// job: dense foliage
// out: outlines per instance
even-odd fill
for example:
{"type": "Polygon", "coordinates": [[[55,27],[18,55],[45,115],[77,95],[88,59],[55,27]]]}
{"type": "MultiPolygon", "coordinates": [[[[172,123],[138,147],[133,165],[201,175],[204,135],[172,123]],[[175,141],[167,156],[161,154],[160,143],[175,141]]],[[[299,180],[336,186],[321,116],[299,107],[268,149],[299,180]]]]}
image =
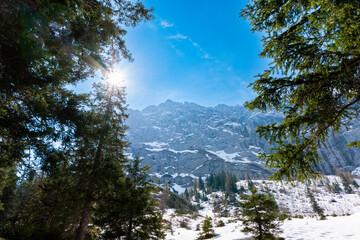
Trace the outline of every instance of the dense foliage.
{"type": "Polygon", "coordinates": [[[125,110],[124,89],[104,84],[96,85],[91,95],[81,95],[69,90],[68,86],[84,80],[101,71],[105,77],[110,71],[114,63],[122,58],[132,60],[130,53],[125,46],[124,37],[126,33],[125,27],[136,26],[139,22],[152,19],[151,9],[146,9],[140,1],[117,0],[113,1],[101,0],[62,1],[44,0],[17,0],[0,3],[0,186],[0,236],[12,239],[75,239],[94,238],[111,231],[115,232],[114,239],[123,236],[119,231],[122,225],[106,225],[108,231],[98,230],[103,224],[114,218],[114,214],[126,219],[126,212],[134,209],[128,208],[109,209],[108,201],[121,198],[120,192],[126,186],[127,194],[123,196],[127,200],[133,196],[138,212],[132,216],[137,219],[137,223],[127,228],[127,239],[138,239],[138,227],[142,226],[146,233],[141,233],[144,239],[149,239],[146,234],[155,234],[157,239],[162,238],[161,216],[152,197],[155,190],[153,184],[143,179],[147,177],[147,169],[138,168],[139,161],[129,162],[124,153],[129,144],[124,140],[126,127],[124,123],[126,117],[125,110]],[[93,218],[98,212],[102,208],[103,218],[96,218],[99,225],[94,224],[93,218]]]}
{"type": "Polygon", "coordinates": [[[150,10],[145,9],[142,3],[122,0],[118,1],[108,1],[104,0],[88,1],[15,0],[3,2],[0,6],[0,72],[1,76],[0,87],[0,132],[1,140],[0,144],[1,158],[0,164],[2,181],[8,175],[6,171],[32,153],[40,157],[52,150],[52,145],[48,142],[57,141],[68,142],[78,121],[79,104],[84,101],[84,96],[76,94],[66,89],[66,84],[75,84],[93,75],[96,69],[108,70],[113,62],[118,59],[120,54],[125,58],[131,60],[131,56],[124,44],[125,26],[134,26],[141,21],[151,18],[150,10]]]}
{"type": "MultiPolygon", "coordinates": [[[[360,63],[360,1],[313,0],[305,1],[285,0],[281,1],[273,0],[268,1],[258,0],[252,0],[241,12],[241,16],[250,20],[252,31],[257,31],[263,34],[263,44],[264,48],[260,56],[273,59],[270,69],[257,76],[257,80],[251,85],[258,95],[255,99],[245,105],[250,109],[258,109],[264,111],[273,109],[284,112],[285,117],[282,122],[259,127],[257,131],[260,135],[274,144],[271,154],[261,154],[260,157],[265,160],[268,167],[278,169],[273,176],[276,180],[283,178],[304,180],[317,175],[316,167],[321,160],[316,149],[324,143],[331,131],[338,132],[341,127],[346,125],[357,117],[359,112],[360,92],[359,69],[360,63]]],[[[350,144],[352,146],[360,145],[359,142],[350,144]]]]}
{"type": "Polygon", "coordinates": [[[236,184],[237,180],[237,178],[235,174],[231,174],[223,172],[219,172],[221,173],[212,173],[205,179],[207,189],[211,192],[214,191],[222,191],[226,193],[228,195],[233,195],[238,192],[236,184]]]}
{"type": "Polygon", "coordinates": [[[135,239],[139,240],[162,239],[165,237],[162,225],[162,215],[158,208],[158,202],[156,202],[153,195],[157,192],[157,188],[149,178],[148,172],[149,166],[140,169],[140,160],[137,158],[126,167],[126,177],[120,178],[104,193],[104,197],[99,201],[95,207],[94,223],[102,229],[100,234],[103,239],[115,239],[122,237],[128,240],[135,239]]]}

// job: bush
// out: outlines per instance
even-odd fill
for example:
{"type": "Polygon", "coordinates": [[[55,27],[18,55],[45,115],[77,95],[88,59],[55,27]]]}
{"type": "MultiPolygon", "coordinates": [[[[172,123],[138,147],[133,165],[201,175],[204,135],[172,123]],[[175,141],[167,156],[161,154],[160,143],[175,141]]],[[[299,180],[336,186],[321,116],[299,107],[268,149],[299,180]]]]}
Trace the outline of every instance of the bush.
{"type": "Polygon", "coordinates": [[[353,180],[352,184],[355,188],[359,188],[359,186],[357,182],[355,181],[357,180],[353,180]]]}
{"type": "Polygon", "coordinates": [[[221,220],[220,219],[216,225],[216,227],[224,227],[225,225],[225,223],[221,220]]]}
{"type": "Polygon", "coordinates": [[[279,219],[282,221],[283,221],[290,218],[291,220],[291,216],[288,215],[284,213],[283,213],[279,215],[279,219]]]}
{"type": "Polygon", "coordinates": [[[188,225],[188,221],[186,219],[182,219],[182,221],[180,221],[180,228],[190,229],[188,225]]]}
{"type": "Polygon", "coordinates": [[[197,224],[196,227],[196,231],[200,231],[200,224],[197,224]]]}

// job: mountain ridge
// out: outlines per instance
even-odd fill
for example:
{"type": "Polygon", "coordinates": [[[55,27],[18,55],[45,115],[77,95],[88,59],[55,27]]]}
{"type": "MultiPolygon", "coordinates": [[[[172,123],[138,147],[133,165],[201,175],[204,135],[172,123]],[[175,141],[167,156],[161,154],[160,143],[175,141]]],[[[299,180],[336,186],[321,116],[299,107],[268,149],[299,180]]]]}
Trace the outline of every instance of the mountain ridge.
{"type": "MultiPolygon", "coordinates": [[[[247,174],[254,178],[268,177],[272,172],[264,167],[264,163],[257,159],[257,154],[262,151],[269,152],[271,147],[267,141],[259,138],[255,131],[259,124],[263,125],[283,120],[283,114],[278,112],[268,112],[250,111],[241,105],[229,106],[221,103],[214,107],[206,107],[190,102],[182,103],[169,100],[156,106],[152,105],[140,110],[128,109],[129,117],[126,123],[129,127],[128,138],[131,143],[130,153],[134,156],[143,157],[143,164],[151,165],[151,174],[159,178],[161,182],[168,181],[179,184],[190,184],[193,177],[205,176],[210,173],[224,171],[231,172],[242,178],[247,174]]],[[[346,142],[357,140],[360,130],[360,125],[358,120],[349,126],[349,131],[342,130],[337,136],[328,138],[328,148],[322,148],[318,151],[325,160],[318,168],[326,174],[332,174],[335,167],[351,171],[360,166],[360,149],[346,148],[346,142]]]]}

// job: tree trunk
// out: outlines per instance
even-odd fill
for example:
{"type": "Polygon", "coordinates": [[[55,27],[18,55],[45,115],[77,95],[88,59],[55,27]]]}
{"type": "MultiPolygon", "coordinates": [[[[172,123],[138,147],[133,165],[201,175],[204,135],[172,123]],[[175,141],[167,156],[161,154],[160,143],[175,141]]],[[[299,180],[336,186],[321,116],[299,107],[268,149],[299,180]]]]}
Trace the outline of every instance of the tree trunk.
{"type": "Polygon", "coordinates": [[[47,231],[48,229],[49,231],[51,223],[53,219],[55,212],[55,207],[51,207],[53,208],[51,209],[49,215],[47,219],[45,227],[47,231]]]}
{"type": "Polygon", "coordinates": [[[259,240],[263,240],[263,236],[262,225],[263,224],[259,223],[259,240]]]}
{"type": "Polygon", "coordinates": [[[83,240],[85,236],[88,225],[90,218],[90,210],[91,212],[92,201],[86,200],[88,201],[85,201],[83,209],[81,214],[81,218],[79,227],[77,231],[76,240],[83,240]]]}
{"type": "Polygon", "coordinates": [[[132,234],[133,222],[131,218],[128,225],[126,240],[132,240],[132,234]]]}

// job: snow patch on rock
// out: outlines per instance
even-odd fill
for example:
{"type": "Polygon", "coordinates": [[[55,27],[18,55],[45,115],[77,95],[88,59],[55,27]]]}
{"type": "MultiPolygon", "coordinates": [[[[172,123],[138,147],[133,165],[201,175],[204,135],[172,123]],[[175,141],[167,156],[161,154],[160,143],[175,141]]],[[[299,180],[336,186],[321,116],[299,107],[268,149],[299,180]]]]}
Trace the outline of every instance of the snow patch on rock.
{"type": "Polygon", "coordinates": [[[360,167],[357,167],[353,172],[352,170],[352,174],[356,176],[360,176],[360,167]]]}

